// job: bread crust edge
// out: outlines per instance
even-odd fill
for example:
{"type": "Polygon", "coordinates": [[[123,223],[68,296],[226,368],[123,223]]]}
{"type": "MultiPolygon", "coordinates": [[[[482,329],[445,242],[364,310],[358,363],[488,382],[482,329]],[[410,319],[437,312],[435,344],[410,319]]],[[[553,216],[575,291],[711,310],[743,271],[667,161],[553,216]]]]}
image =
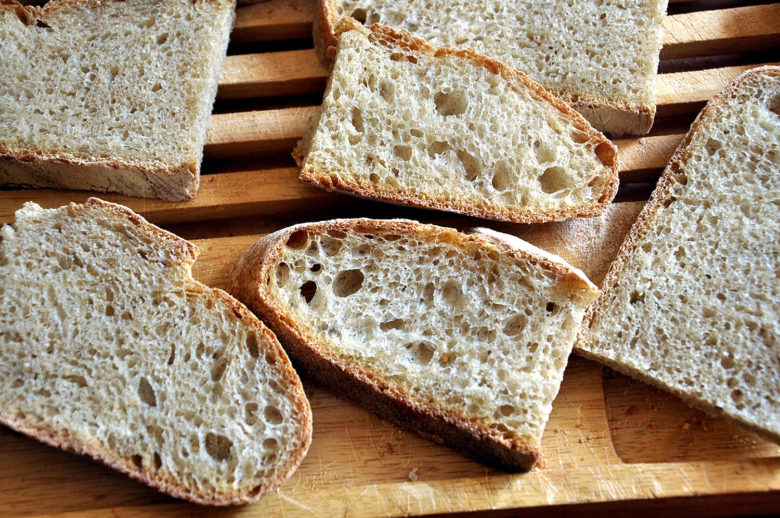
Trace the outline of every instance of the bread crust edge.
{"type": "Polygon", "coordinates": [[[283,304],[279,303],[267,288],[268,277],[289,238],[296,232],[317,233],[333,230],[353,230],[361,232],[386,232],[401,233],[412,231],[430,234],[439,233],[456,244],[474,242],[535,264],[554,272],[579,289],[594,290],[593,286],[574,269],[494,239],[477,234],[467,235],[445,227],[436,227],[407,220],[346,219],[303,224],[283,229],[260,239],[241,256],[235,267],[231,293],[244,302],[263,319],[280,338],[297,367],[323,385],[332,387],[382,417],[411,430],[426,438],[453,448],[491,466],[510,472],[527,471],[541,458],[538,444],[532,444],[519,438],[509,442],[498,433],[482,427],[459,415],[415,399],[404,391],[383,381],[378,377],[327,352],[316,339],[300,326],[283,304]]]}

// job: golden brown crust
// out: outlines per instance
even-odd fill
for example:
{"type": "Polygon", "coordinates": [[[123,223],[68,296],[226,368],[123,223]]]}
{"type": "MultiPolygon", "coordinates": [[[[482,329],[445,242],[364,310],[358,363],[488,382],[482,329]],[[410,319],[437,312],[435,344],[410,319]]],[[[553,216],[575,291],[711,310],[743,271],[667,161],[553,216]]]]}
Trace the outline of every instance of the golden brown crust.
{"type": "Polygon", "coordinates": [[[90,197],[84,204],[69,203],[67,212],[72,216],[80,212],[98,211],[110,213],[122,221],[128,221],[157,242],[161,242],[171,249],[171,257],[179,262],[173,266],[188,283],[193,291],[205,293],[218,303],[231,309],[244,325],[255,330],[264,339],[266,358],[271,357],[288,385],[288,395],[293,399],[299,420],[297,439],[302,446],[292,457],[285,469],[280,469],[276,478],[264,482],[261,486],[230,494],[204,494],[172,477],[162,477],[151,469],[137,467],[131,459],[119,456],[98,442],[89,443],[62,430],[32,426],[25,419],[5,414],[0,408],[0,423],[49,445],[91,457],[143,483],[176,497],[207,505],[227,505],[251,502],[275,490],[295,471],[307,452],[311,441],[312,427],[311,410],[299,378],[289,361],[288,357],[273,333],[251,312],[240,302],[221,289],[211,288],[193,279],[191,275],[191,267],[199,253],[195,245],[150,223],[126,207],[90,197]]]}
{"type": "Polygon", "coordinates": [[[457,246],[478,243],[489,254],[504,254],[519,261],[536,264],[580,288],[590,290],[589,284],[569,268],[547,258],[480,235],[467,235],[448,228],[422,224],[407,220],[346,219],[292,226],[264,237],[243,254],[236,265],[231,292],[263,318],[279,337],[297,366],[321,383],[332,387],[363,404],[370,410],[427,438],[453,447],[490,465],[509,471],[524,471],[530,469],[539,458],[538,445],[519,439],[508,440],[499,433],[456,413],[417,398],[385,380],[379,375],[363,369],[337,356],[317,342],[316,338],[298,324],[295,317],[267,289],[269,277],[289,238],[297,232],[316,234],[334,230],[373,233],[396,233],[421,235],[457,246]]]}
{"type": "MultiPolygon", "coordinates": [[[[577,129],[588,137],[601,163],[610,170],[610,176],[596,200],[577,207],[543,211],[528,209],[509,210],[502,207],[488,207],[477,202],[451,199],[439,199],[425,195],[378,188],[371,184],[345,180],[328,171],[312,167],[303,167],[300,177],[302,182],[313,184],[331,191],[344,191],[365,198],[422,208],[454,212],[487,219],[519,223],[533,223],[566,220],[575,217],[590,217],[602,214],[617,193],[619,182],[617,148],[602,134],[596,130],[576,111],[564,102],[548,93],[545,89],[522,73],[494,60],[470,50],[461,50],[435,47],[405,31],[400,31],[376,24],[365,28],[352,18],[343,18],[335,31],[336,36],[351,30],[358,30],[368,35],[371,42],[392,49],[402,49],[408,52],[432,55],[435,59],[453,56],[466,60],[474,66],[484,68],[494,74],[499,75],[517,89],[530,90],[536,98],[552,105],[564,115],[577,129]]],[[[301,149],[296,148],[295,160],[300,159],[301,149]]]]}
{"type": "Polygon", "coordinates": [[[780,66],[764,66],[747,71],[735,79],[723,90],[712,98],[699,114],[672,156],[648,202],[646,203],[623,243],[602,284],[602,294],[587,310],[574,350],[578,354],[605,364],[625,374],[675,394],[687,403],[712,415],[728,417],[773,441],[780,442],[780,437],[732,415],[728,414],[716,406],[694,398],[647,375],[640,371],[586,349],[589,338],[589,331],[598,315],[602,303],[616,288],[624,269],[636,246],[646,235],[652,224],[659,216],[659,209],[672,201],[674,188],[680,180],[679,173],[693,152],[691,145],[692,139],[702,125],[708,123],[713,116],[711,112],[725,100],[734,96],[743,84],[759,74],[774,76],[780,76],[780,66]]]}
{"type": "MultiPolygon", "coordinates": [[[[625,134],[634,135],[646,135],[652,127],[656,110],[655,106],[633,105],[626,102],[620,102],[594,97],[574,97],[564,92],[555,92],[558,97],[584,116],[595,127],[617,138],[625,134]]],[[[341,16],[338,8],[339,0],[318,0],[313,25],[313,37],[315,49],[323,65],[331,68],[335,55],[338,42],[337,35],[337,26],[341,16]]]]}

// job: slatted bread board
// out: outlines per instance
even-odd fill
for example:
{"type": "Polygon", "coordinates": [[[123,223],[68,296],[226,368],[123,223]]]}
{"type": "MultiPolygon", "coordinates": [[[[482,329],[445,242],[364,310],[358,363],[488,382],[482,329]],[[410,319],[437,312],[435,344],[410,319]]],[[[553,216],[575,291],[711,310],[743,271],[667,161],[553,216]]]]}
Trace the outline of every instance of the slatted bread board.
{"type": "MultiPolygon", "coordinates": [[[[278,493],[249,506],[226,510],[203,508],[174,500],[87,459],[54,449],[0,427],[0,515],[163,516],[227,514],[233,516],[379,516],[479,511],[491,515],[522,513],[588,516],[627,511],[641,515],[723,515],[780,513],[780,447],[726,422],[688,408],[677,399],[583,359],[572,357],[543,440],[545,467],[520,476],[501,473],[388,424],[329,390],[305,381],[314,414],[314,439],[308,458],[278,493]]],[[[311,48],[312,0],[274,0],[240,6],[207,139],[201,193],[192,201],[175,203],[107,195],[101,197],[132,207],[151,221],[195,241],[202,251],[193,273],[200,281],[223,288],[235,258],[261,235],[292,223],[341,216],[406,217],[458,227],[485,225],[512,233],[562,255],[599,281],[665,164],[701,106],[733,77],[752,67],[780,60],[780,3],[719,1],[709,2],[672,1],[665,22],[656,125],[648,137],[617,139],[621,161],[621,193],[606,217],[547,225],[506,225],[362,201],[299,184],[289,153],[321,98],[327,75],[311,48]]],[[[0,191],[0,223],[13,221],[13,212],[30,199],[48,208],[86,199],[90,193],[47,190],[0,191]]]]}

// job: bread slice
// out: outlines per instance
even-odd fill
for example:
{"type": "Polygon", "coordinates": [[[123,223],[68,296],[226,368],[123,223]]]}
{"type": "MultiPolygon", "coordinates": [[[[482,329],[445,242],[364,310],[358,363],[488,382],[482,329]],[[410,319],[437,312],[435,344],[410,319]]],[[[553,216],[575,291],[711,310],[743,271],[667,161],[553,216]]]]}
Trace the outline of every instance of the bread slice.
{"type": "Polygon", "coordinates": [[[403,32],[376,25],[367,29],[350,18],[340,22],[340,44],[319,119],[300,147],[296,155],[302,165],[301,180],[330,189],[341,190],[369,198],[514,222],[533,222],[557,220],[602,213],[616,193],[618,181],[616,148],[573,110],[522,74],[472,52],[435,48],[403,32]]]}
{"type": "Polygon", "coordinates": [[[555,95],[567,101],[598,129],[616,136],[627,134],[645,135],[652,126],[656,105],[655,82],[662,40],[662,25],[668,0],[631,1],[607,0],[596,2],[573,1],[552,3],[529,0],[504,0],[485,3],[466,0],[438,0],[423,2],[408,0],[318,0],[318,12],[315,18],[315,44],[324,58],[328,59],[328,48],[336,46],[336,23],[343,16],[349,16],[371,23],[377,23],[409,31],[436,46],[475,50],[527,74],[555,95]]]}
{"type": "Polygon", "coordinates": [[[203,504],[228,504],[252,501],[278,487],[299,465],[311,441],[311,413],[300,382],[274,335],[241,304],[221,290],[209,288],[193,280],[190,271],[198,251],[194,245],[153,226],[126,208],[92,198],[84,204],[45,210],[30,202],[17,212],[15,225],[0,228],[0,422],[48,444],[88,455],[169,494],[203,504]]]}
{"type": "Polygon", "coordinates": [[[0,184],[113,192],[134,196],[179,200],[195,197],[198,189],[200,164],[211,110],[234,16],[234,0],[52,0],[42,7],[24,7],[12,0],[0,1],[0,39],[4,44],[0,61],[0,184]]]}
{"type": "Polygon", "coordinates": [[[445,443],[488,464],[510,471],[529,470],[538,458],[541,437],[586,307],[598,293],[582,272],[555,257],[511,236],[486,232],[468,235],[446,228],[402,220],[330,220],[291,227],[264,237],[244,253],[237,265],[232,292],[260,315],[277,334],[296,365],[320,382],[363,403],[369,410],[438,442],[445,443]]]}
{"type": "Polygon", "coordinates": [[[578,342],[580,352],[625,373],[677,394],[686,402],[711,413],[729,417],[772,440],[780,441],[780,196],[780,67],[757,68],[742,75],[706,105],[672,158],[648,204],[644,207],[604,281],[604,292],[589,317],[589,330],[578,342]]]}

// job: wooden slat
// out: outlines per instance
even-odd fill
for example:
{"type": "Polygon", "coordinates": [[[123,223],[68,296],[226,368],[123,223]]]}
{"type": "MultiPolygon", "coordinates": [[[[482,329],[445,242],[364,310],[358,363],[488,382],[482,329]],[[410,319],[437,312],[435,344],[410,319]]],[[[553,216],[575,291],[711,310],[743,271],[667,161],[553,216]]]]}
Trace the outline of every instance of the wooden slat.
{"type": "Polygon", "coordinates": [[[751,6],[714,11],[704,11],[668,16],[664,19],[663,47],[660,58],[667,59],[743,52],[780,46],[780,3],[774,4],[751,6]]]}
{"type": "Polygon", "coordinates": [[[658,76],[657,83],[657,118],[667,117],[698,112],[710,98],[716,94],[738,75],[759,65],[744,65],[730,67],[664,74],[658,76]]]}
{"type": "Polygon", "coordinates": [[[65,191],[45,189],[0,191],[0,224],[13,221],[14,213],[25,202],[33,199],[44,208],[58,207],[72,201],[81,203],[91,196],[98,196],[104,199],[127,206],[155,224],[166,224],[187,221],[196,221],[254,215],[271,215],[308,210],[314,207],[325,209],[349,202],[352,198],[329,193],[323,190],[302,184],[298,180],[298,168],[289,168],[247,171],[203,176],[200,191],[195,199],[184,202],[170,202],[102,193],[93,193],[82,191],[65,191]]]}
{"type": "Polygon", "coordinates": [[[316,92],[324,90],[327,72],[311,49],[228,56],[224,64],[217,94],[219,99],[234,99],[293,95],[316,92]]]}
{"type": "Polygon", "coordinates": [[[208,159],[233,158],[240,155],[285,152],[291,152],[295,144],[304,133],[308,119],[319,111],[317,106],[289,108],[275,110],[266,110],[213,115],[207,135],[204,154],[208,159]]]}
{"type": "Polygon", "coordinates": [[[311,37],[314,6],[315,0],[270,0],[251,5],[240,6],[237,10],[231,41],[240,43],[305,38],[311,37]]]}

